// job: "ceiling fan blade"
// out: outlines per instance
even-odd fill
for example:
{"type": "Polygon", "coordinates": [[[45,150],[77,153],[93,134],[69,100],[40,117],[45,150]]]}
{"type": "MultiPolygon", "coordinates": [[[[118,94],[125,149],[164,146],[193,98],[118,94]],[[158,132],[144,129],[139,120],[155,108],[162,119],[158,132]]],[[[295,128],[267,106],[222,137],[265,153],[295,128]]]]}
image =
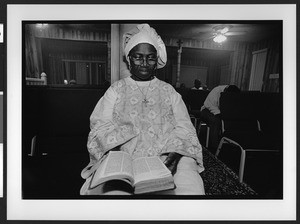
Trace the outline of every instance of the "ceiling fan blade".
{"type": "Polygon", "coordinates": [[[202,40],[206,40],[214,38],[216,35],[215,33],[210,33],[212,32],[207,33],[203,32],[204,33],[199,33],[198,35],[198,39],[202,40]]]}
{"type": "Polygon", "coordinates": [[[225,36],[231,36],[240,35],[244,35],[248,33],[245,31],[231,31],[226,33],[225,32],[225,36]]]}

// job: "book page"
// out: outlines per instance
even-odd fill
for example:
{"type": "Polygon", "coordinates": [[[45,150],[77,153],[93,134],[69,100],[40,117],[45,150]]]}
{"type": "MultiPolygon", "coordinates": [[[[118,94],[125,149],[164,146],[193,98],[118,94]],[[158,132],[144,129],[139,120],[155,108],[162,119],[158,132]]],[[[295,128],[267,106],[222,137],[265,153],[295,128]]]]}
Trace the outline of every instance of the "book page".
{"type": "Polygon", "coordinates": [[[130,155],[124,152],[118,151],[110,151],[108,155],[100,165],[98,169],[96,171],[94,175],[92,180],[91,187],[93,187],[99,184],[109,180],[116,179],[124,179],[127,183],[128,181],[133,182],[133,177],[132,164],[130,155]]]}
{"type": "Polygon", "coordinates": [[[104,170],[104,176],[106,176],[110,175],[114,173],[125,173],[132,174],[132,171],[131,158],[129,154],[119,151],[112,151],[110,152],[106,162],[106,166],[104,170]]]}
{"type": "Polygon", "coordinates": [[[160,159],[160,158],[156,156],[154,157],[148,157],[138,158],[133,161],[133,172],[135,179],[135,183],[141,181],[145,180],[154,179],[166,176],[172,174],[169,170],[163,163],[160,159]]]}

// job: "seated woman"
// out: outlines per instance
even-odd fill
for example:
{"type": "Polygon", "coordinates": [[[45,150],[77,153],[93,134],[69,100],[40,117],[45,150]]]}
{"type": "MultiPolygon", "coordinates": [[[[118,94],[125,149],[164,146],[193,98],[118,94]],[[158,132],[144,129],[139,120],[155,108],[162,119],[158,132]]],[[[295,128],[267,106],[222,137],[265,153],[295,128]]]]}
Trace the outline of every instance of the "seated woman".
{"type": "Polygon", "coordinates": [[[104,183],[93,189],[89,188],[92,172],[103,157],[109,150],[121,150],[129,153],[133,158],[159,155],[166,165],[174,175],[175,189],[159,192],[159,194],[166,194],[181,195],[179,194],[201,195],[205,194],[202,180],[199,174],[204,170],[202,158],[202,149],[184,103],[180,96],[171,85],[160,80],[155,77],[156,70],[165,66],[167,60],[166,49],[161,37],[147,24],[141,24],[123,35],[123,49],[131,75],[112,84],[97,104],[90,118],[90,132],[87,145],[91,163],[82,171],[82,177],[87,180],[81,189],[81,195],[95,195],[112,194],[119,195],[132,193],[118,184],[104,183]]]}

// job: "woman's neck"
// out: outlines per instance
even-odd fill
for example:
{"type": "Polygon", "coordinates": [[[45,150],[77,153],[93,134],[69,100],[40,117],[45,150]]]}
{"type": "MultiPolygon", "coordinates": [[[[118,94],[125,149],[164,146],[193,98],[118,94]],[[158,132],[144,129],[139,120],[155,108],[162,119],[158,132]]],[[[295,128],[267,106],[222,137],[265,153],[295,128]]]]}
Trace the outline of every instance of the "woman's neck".
{"type": "Polygon", "coordinates": [[[133,75],[130,76],[133,80],[138,81],[150,81],[154,79],[155,77],[156,76],[151,76],[147,79],[141,79],[133,75]]]}

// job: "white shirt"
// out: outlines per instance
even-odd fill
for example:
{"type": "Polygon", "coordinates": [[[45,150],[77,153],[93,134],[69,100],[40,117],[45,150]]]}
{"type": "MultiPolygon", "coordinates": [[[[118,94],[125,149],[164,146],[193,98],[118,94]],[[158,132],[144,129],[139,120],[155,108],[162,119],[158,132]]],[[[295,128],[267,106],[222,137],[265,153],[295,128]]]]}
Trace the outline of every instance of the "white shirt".
{"type": "Polygon", "coordinates": [[[228,85],[220,85],[211,90],[204,102],[204,104],[201,108],[201,111],[206,108],[213,114],[215,115],[220,114],[219,103],[220,95],[228,85]]]}

